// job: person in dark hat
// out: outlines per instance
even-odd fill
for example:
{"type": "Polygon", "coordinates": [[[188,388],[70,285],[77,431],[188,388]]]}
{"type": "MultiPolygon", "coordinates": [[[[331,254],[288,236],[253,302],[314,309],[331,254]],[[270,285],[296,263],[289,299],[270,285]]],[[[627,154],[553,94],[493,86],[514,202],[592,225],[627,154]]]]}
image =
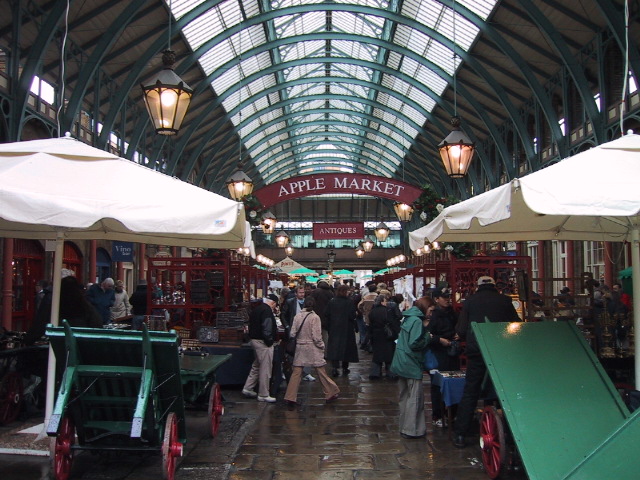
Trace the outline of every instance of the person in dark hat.
{"type": "MultiPolygon", "coordinates": [[[[457,320],[451,304],[450,291],[447,287],[434,289],[431,295],[435,302],[436,306],[432,313],[430,325],[430,331],[432,336],[429,347],[437,359],[438,363],[438,370],[443,371],[458,370],[458,358],[449,356],[447,350],[451,345],[455,335],[455,327],[457,320]]],[[[432,379],[430,388],[432,405],[432,424],[437,427],[444,427],[442,407],[442,397],[440,387],[434,384],[433,379],[433,374],[430,373],[432,379]]]]}
{"type": "Polygon", "coordinates": [[[476,292],[464,301],[455,331],[461,341],[466,341],[467,368],[465,385],[462,398],[458,406],[454,430],[454,445],[459,448],[466,447],[465,436],[473,422],[475,409],[480,396],[482,385],[487,369],[482,357],[477,340],[471,328],[472,322],[480,323],[491,322],[516,322],[520,320],[510,297],[499,292],[496,287],[495,280],[489,276],[480,276],[478,280],[478,287],[476,292]]]}
{"type": "Polygon", "coordinates": [[[315,304],[313,310],[321,318],[323,340],[326,346],[328,341],[327,320],[325,315],[328,303],[334,296],[334,292],[328,282],[322,280],[317,283],[317,288],[311,292],[311,295],[314,299],[315,304]]]}
{"type": "Polygon", "coordinates": [[[249,315],[249,329],[248,333],[251,345],[254,350],[255,358],[248,376],[242,390],[243,395],[250,398],[256,398],[260,402],[275,403],[276,399],[270,396],[270,384],[272,372],[274,348],[277,332],[277,325],[274,313],[280,299],[274,294],[269,294],[263,299],[263,303],[255,306],[249,315]],[[258,393],[254,391],[258,384],[258,393]]]}

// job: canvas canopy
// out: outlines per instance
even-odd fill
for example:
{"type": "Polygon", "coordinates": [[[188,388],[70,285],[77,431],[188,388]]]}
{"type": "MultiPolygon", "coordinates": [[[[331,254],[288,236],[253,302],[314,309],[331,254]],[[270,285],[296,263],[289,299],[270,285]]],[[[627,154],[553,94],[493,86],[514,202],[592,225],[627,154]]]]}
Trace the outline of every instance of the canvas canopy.
{"type": "Polygon", "coordinates": [[[42,140],[0,144],[0,235],[5,237],[39,239],[55,239],[59,234],[68,239],[106,239],[191,247],[236,248],[243,246],[247,228],[242,204],[85,144],[70,138],[57,138],[42,140]]]}
{"type": "MultiPolygon", "coordinates": [[[[105,239],[179,246],[218,248],[223,249],[250,246],[250,232],[242,204],[238,203],[68,137],[0,144],[0,237],[35,239],[56,239],[56,247],[54,259],[51,323],[57,326],[64,239],[105,239]]],[[[50,350],[49,356],[45,426],[51,414],[54,384],[55,358],[50,350]]]]}
{"type": "MultiPolygon", "coordinates": [[[[425,241],[474,242],[486,241],[577,240],[631,242],[633,276],[640,274],[640,151],[640,135],[631,134],[572,156],[546,168],[444,209],[431,223],[409,234],[412,251],[424,245],[425,241]]],[[[636,350],[636,383],[640,384],[640,352],[636,350]]],[[[640,301],[640,282],[634,282],[633,291],[635,302],[640,301]]],[[[634,325],[637,332],[640,328],[640,309],[634,309],[634,325]]]]}

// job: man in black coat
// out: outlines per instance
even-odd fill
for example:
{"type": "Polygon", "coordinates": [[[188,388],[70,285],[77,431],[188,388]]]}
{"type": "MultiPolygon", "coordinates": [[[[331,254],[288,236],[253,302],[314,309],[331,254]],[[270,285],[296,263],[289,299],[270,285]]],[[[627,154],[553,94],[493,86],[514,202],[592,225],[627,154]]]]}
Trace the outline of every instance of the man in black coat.
{"type": "Polygon", "coordinates": [[[511,298],[498,292],[493,278],[489,276],[481,276],[478,280],[478,287],[477,292],[464,301],[455,332],[461,341],[466,341],[467,366],[465,387],[462,398],[458,407],[454,430],[454,445],[459,448],[466,447],[465,436],[472,423],[475,409],[480,396],[482,385],[487,369],[481,355],[477,340],[471,328],[471,322],[483,323],[487,321],[494,322],[515,322],[520,320],[512,302],[511,298]]]}
{"type": "Polygon", "coordinates": [[[274,313],[279,301],[278,297],[272,293],[263,298],[263,303],[256,305],[251,312],[249,318],[249,329],[248,333],[251,345],[254,350],[255,358],[248,376],[242,390],[243,395],[256,399],[262,402],[275,403],[276,399],[270,396],[270,382],[272,373],[274,349],[277,333],[277,326],[274,313]],[[260,392],[255,392],[256,383],[260,392]]]}
{"type": "Polygon", "coordinates": [[[313,310],[321,319],[323,340],[327,343],[327,322],[325,314],[328,303],[335,296],[330,286],[326,281],[322,280],[317,283],[316,289],[312,291],[311,295],[315,302],[313,310]]]}
{"type": "Polygon", "coordinates": [[[129,302],[132,307],[132,330],[141,330],[144,322],[144,318],[147,313],[148,305],[148,294],[147,281],[144,279],[140,279],[135,291],[129,298],[129,302]]]}

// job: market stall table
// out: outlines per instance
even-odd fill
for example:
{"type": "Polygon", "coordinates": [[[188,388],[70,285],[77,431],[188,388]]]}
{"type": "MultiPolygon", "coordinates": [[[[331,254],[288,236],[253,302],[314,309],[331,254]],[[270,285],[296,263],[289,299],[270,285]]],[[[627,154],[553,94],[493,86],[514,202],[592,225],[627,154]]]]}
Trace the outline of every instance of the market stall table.
{"type": "MultiPolygon", "coordinates": [[[[465,381],[465,373],[461,371],[436,371],[432,378],[433,385],[440,387],[443,406],[443,408],[446,413],[447,425],[451,426],[453,421],[453,410],[451,407],[458,404],[461,400],[464,389],[465,381]]],[[[452,429],[450,429],[450,437],[451,435],[452,429]]]]}

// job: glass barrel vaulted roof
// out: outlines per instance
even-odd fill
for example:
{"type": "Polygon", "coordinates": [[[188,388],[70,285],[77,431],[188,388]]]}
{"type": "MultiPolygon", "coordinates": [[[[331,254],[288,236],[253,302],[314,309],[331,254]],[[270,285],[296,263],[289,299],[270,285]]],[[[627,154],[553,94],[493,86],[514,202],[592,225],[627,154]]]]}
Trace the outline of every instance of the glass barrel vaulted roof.
{"type": "MultiPolygon", "coordinates": [[[[461,64],[458,52],[469,51],[479,33],[478,27],[455,10],[459,4],[485,21],[496,6],[496,0],[466,0],[443,2],[432,0],[406,0],[402,2],[381,0],[276,0],[258,3],[254,0],[224,0],[212,3],[211,8],[184,26],[181,32],[191,49],[199,56],[199,63],[240,137],[244,148],[236,158],[228,158],[225,165],[252,162],[266,184],[299,175],[333,171],[403,177],[404,159],[445,89],[455,80],[454,74],[461,64]]],[[[176,21],[205,1],[165,0],[176,21]]]]}

